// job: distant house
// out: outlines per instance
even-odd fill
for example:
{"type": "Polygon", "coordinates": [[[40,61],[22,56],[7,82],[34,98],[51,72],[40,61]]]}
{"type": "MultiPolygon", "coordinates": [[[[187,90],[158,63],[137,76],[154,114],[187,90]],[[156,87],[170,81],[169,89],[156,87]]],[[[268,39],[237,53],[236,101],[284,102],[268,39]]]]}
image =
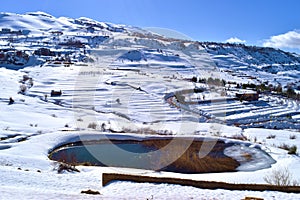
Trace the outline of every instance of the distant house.
{"type": "Polygon", "coordinates": [[[52,35],[59,36],[63,35],[63,32],[61,31],[52,31],[50,32],[52,35]]]}
{"type": "Polygon", "coordinates": [[[79,48],[83,48],[85,46],[84,43],[79,40],[73,40],[72,39],[68,40],[69,41],[63,43],[59,43],[60,46],[65,46],[79,48]]]}
{"type": "Polygon", "coordinates": [[[35,56],[36,55],[43,56],[55,56],[55,52],[52,52],[50,49],[46,48],[40,48],[34,51],[35,56]]]}
{"type": "Polygon", "coordinates": [[[239,100],[252,101],[257,101],[259,99],[259,95],[256,91],[248,90],[243,90],[239,91],[237,94],[236,92],[236,96],[239,100]]]}
{"type": "Polygon", "coordinates": [[[0,34],[10,34],[11,33],[11,29],[7,28],[2,28],[2,31],[1,29],[0,34]]]}
{"type": "Polygon", "coordinates": [[[5,61],[6,59],[6,54],[2,52],[0,52],[0,61],[5,61]]]}
{"type": "Polygon", "coordinates": [[[60,96],[62,95],[62,91],[61,90],[59,91],[51,90],[51,94],[50,92],[51,97],[55,97],[60,96]]]}
{"type": "Polygon", "coordinates": [[[19,35],[28,35],[30,32],[30,30],[12,30],[8,28],[2,28],[2,31],[1,29],[0,34],[9,34],[14,35],[12,34],[19,35]]]}

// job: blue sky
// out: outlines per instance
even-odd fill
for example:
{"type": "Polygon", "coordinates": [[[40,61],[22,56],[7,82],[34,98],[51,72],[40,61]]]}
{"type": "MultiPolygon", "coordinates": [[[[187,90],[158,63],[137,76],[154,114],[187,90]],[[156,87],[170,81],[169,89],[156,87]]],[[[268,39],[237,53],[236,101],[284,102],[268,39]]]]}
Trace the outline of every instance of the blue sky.
{"type": "Polygon", "coordinates": [[[2,0],[0,7],[0,12],[6,12],[23,13],[33,11],[43,11],[57,17],[62,16],[66,16],[75,18],[83,16],[97,20],[130,25],[141,27],[159,27],[172,29],[187,35],[195,40],[224,42],[227,40],[244,42],[251,45],[270,46],[281,48],[300,49],[300,10],[300,0],[294,0],[207,0],[184,0],[180,1],[172,0],[6,0],[2,0]]]}

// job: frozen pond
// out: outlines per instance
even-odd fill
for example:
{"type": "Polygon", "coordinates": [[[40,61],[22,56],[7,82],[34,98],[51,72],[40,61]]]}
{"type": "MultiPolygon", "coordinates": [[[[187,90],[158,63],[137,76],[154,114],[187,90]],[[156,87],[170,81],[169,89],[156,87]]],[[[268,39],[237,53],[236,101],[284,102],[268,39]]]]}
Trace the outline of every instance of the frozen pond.
{"type": "Polygon", "coordinates": [[[51,152],[49,157],[54,160],[76,165],[86,165],[101,166],[118,167],[143,169],[160,171],[158,170],[185,173],[205,173],[214,172],[245,171],[256,170],[270,167],[275,162],[270,156],[260,149],[256,147],[251,147],[244,144],[213,139],[209,140],[203,138],[192,140],[184,138],[177,139],[163,138],[136,140],[118,140],[116,139],[112,140],[106,139],[98,141],[92,141],[69,144],[58,148],[51,152]],[[260,163],[257,165],[254,163],[260,163]]]}

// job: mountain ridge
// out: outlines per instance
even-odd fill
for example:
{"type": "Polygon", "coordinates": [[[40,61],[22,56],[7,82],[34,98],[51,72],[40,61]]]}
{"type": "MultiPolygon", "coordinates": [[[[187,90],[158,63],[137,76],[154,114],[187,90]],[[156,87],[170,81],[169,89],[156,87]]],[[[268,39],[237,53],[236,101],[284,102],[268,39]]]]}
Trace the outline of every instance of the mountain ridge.
{"type": "MultiPolygon", "coordinates": [[[[140,50],[144,48],[171,51],[175,54],[181,53],[186,54],[203,55],[211,63],[208,65],[214,65],[222,71],[230,71],[231,74],[228,79],[230,79],[237,74],[243,77],[258,77],[264,82],[269,81],[274,84],[290,84],[300,77],[300,57],[297,53],[292,53],[269,47],[250,46],[244,44],[230,43],[208,42],[175,39],[160,35],[141,28],[104,22],[100,22],[86,17],[80,17],[76,19],[65,17],[55,17],[47,13],[38,11],[39,12],[30,12],[23,14],[0,12],[0,48],[4,49],[10,46],[16,49],[27,51],[27,57],[39,51],[39,48],[48,48],[47,54],[52,55],[59,51],[64,54],[69,51],[66,56],[81,57],[80,61],[87,60],[91,60],[86,50],[92,51],[105,46],[110,48],[129,47],[133,50],[140,50]],[[77,53],[73,53],[76,49],[77,53]]],[[[24,64],[24,59],[18,59],[14,58],[11,60],[17,60],[17,67],[11,67],[16,69],[20,65],[24,64]]],[[[203,59],[198,65],[208,66],[203,59]]],[[[39,57],[32,60],[41,60],[39,57]]],[[[255,80],[245,80],[252,82],[255,80]]],[[[40,56],[35,54],[34,57],[40,56]]]]}

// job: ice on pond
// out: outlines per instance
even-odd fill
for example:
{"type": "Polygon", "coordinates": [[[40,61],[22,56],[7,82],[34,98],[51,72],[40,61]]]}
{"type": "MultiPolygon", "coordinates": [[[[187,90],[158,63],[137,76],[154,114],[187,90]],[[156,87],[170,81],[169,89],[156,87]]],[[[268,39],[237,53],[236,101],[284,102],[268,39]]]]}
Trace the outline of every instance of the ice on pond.
{"type": "Polygon", "coordinates": [[[271,165],[275,163],[276,161],[264,151],[257,147],[251,147],[244,144],[237,144],[239,145],[234,145],[229,147],[224,150],[225,155],[235,159],[236,160],[240,163],[240,166],[236,169],[239,171],[254,171],[271,167],[271,165]]]}

